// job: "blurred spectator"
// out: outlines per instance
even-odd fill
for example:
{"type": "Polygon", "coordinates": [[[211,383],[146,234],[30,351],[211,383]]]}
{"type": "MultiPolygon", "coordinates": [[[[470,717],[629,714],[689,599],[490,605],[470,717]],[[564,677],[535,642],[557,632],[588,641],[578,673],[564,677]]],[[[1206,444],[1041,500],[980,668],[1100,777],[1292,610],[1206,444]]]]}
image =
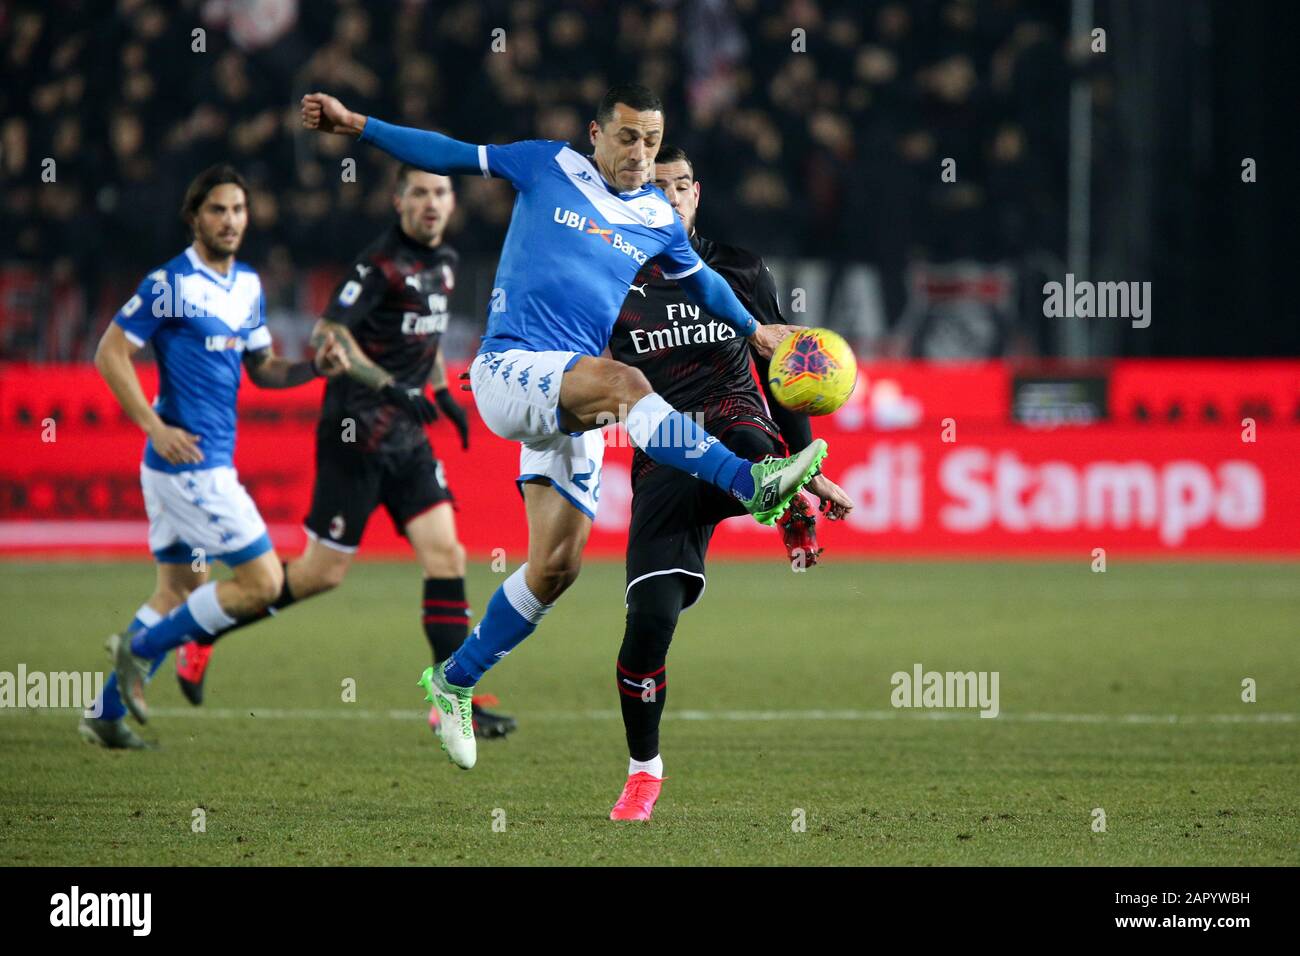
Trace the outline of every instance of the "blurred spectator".
{"type": "MultiPolygon", "coordinates": [[[[296,126],[297,99],[311,88],[331,91],[361,111],[484,143],[537,136],[568,141],[584,151],[594,103],[612,81],[638,80],[656,89],[666,103],[666,140],[690,150],[705,189],[700,228],[772,256],[817,257],[841,263],[869,261],[882,271],[890,314],[899,314],[905,269],[917,257],[1013,259],[1041,250],[1063,254],[1066,63],[1063,6],[1023,0],[668,0],[607,4],[581,0],[449,0],[363,4],[354,0],[189,0],[185,2],[55,0],[0,17],[0,48],[6,79],[0,98],[0,212],[6,262],[72,271],[97,307],[106,294],[96,282],[117,282],[171,255],[184,236],[175,211],[186,183],[202,165],[229,159],[252,183],[248,259],[274,264],[279,280],[312,266],[335,267],[389,220],[392,163],[341,138],[303,136],[296,126]],[[944,158],[956,159],[956,183],[939,180],[944,158]],[[40,178],[46,157],[57,163],[57,183],[40,178]],[[195,51],[194,30],[205,30],[202,52],[195,51]]],[[[514,198],[506,184],[466,176],[457,183],[459,206],[449,239],[467,254],[493,255],[499,249],[514,198]]],[[[278,308],[308,307],[284,292],[278,308]]]]}

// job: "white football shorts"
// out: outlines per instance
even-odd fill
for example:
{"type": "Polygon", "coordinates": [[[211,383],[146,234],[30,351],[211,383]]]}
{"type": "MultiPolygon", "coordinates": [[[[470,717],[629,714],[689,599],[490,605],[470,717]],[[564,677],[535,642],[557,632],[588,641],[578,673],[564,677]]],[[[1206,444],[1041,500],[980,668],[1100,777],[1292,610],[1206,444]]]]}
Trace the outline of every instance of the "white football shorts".
{"type": "Polygon", "coordinates": [[[190,563],[201,556],[206,560],[219,560],[233,567],[273,549],[266,526],[255,504],[240,481],[234,468],[229,466],[169,473],[141,465],[141,482],[149,526],[149,546],[158,561],[164,563],[190,563]]]}
{"type": "Polygon", "coordinates": [[[479,354],[470,366],[470,381],[478,411],[489,428],[500,437],[521,443],[519,483],[534,479],[548,479],[553,488],[587,516],[594,519],[599,497],[605,438],[600,428],[574,434],[562,430],[559,420],[559,395],[562,376],[581,357],[581,353],[566,351],[533,351],[513,349],[479,354]]]}

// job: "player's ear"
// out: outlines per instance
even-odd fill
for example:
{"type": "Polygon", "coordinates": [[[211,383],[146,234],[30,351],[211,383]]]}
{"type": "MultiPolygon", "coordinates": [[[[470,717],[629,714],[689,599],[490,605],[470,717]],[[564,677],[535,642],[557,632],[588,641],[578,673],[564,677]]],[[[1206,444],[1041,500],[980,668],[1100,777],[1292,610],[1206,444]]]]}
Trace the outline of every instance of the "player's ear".
{"type": "Polygon", "coordinates": [[[698,206],[702,192],[702,187],[699,181],[694,181],[692,184],[692,188],[694,195],[695,204],[698,206]]]}
{"type": "Polygon", "coordinates": [[[597,134],[600,128],[599,124],[595,119],[589,122],[589,138],[592,145],[595,146],[597,134]]]}

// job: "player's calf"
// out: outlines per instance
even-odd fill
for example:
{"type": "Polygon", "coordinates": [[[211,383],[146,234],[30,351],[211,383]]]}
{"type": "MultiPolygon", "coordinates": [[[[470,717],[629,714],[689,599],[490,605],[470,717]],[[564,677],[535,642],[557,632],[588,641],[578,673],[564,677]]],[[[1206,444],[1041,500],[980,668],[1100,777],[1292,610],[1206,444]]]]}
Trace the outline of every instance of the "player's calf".
{"type": "Polygon", "coordinates": [[[649,820],[661,790],[664,773],[659,747],[659,727],[666,703],[666,658],[679,615],[687,599],[687,581],[682,574],[668,573],[649,576],[636,582],[629,588],[625,635],[618,657],[615,674],[630,757],[625,788],[610,813],[610,820],[649,820]]]}

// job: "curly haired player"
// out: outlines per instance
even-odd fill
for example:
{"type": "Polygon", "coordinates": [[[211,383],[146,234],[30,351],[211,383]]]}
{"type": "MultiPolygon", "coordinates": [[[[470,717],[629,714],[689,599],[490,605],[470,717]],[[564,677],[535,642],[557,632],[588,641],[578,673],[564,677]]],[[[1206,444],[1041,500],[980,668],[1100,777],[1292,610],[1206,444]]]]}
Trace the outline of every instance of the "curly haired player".
{"type": "MultiPolygon", "coordinates": [[[[468,415],[449,390],[439,344],[448,322],[448,299],[454,285],[458,256],[442,239],[456,203],[451,179],[402,164],[398,172],[393,197],[397,220],[359,254],[338,285],[313,334],[313,341],[336,340],[348,358],[347,373],[327,386],[317,430],[315,487],[305,527],[309,540],[302,555],[285,564],[280,596],[261,614],[238,622],[241,627],[343,583],[371,514],[382,504],[411,545],[422,571],[422,624],[436,665],[449,658],[466,639],[470,612],[465,593],[465,552],[457,537],[451,491],[423,427],[442,413],[453,423],[466,450],[469,443],[468,415]],[[435,403],[425,395],[426,382],[432,386],[435,403]]],[[[199,705],[214,643],[221,634],[202,634],[177,652],[177,676],[186,698],[199,705]]],[[[502,737],[516,727],[514,719],[484,709],[490,698],[473,698],[473,730],[480,737],[502,737]]],[[[437,731],[438,710],[430,709],[430,725],[437,731]]]]}
{"type": "Polygon", "coordinates": [[[180,213],[194,240],[183,252],[149,274],[109,324],[96,351],[95,364],[127,416],[147,434],[140,480],[149,521],[148,542],[157,564],[156,590],[123,631],[108,637],[114,668],[92,713],[81,719],[78,732],[90,743],[114,749],[143,749],[148,745],[124,723],[127,711],[143,724],[149,718],[144,688],[169,651],[201,635],[212,635],[233,627],[239,618],[262,613],[282,589],[282,569],[255,503],[241,484],[233,463],[242,365],[258,387],[278,389],[299,386],[319,376],[339,376],[348,362],[333,334],[321,338],[316,359],[293,362],[274,354],[260,279],[255,271],[235,258],[249,221],[247,190],[243,178],[231,165],[219,164],[202,171],[189,185],[180,213]],[[149,404],[133,366],[131,357],[148,343],[160,368],[158,398],[149,404]],[[223,562],[234,572],[230,580],[212,581],[202,556],[223,562]]]}

